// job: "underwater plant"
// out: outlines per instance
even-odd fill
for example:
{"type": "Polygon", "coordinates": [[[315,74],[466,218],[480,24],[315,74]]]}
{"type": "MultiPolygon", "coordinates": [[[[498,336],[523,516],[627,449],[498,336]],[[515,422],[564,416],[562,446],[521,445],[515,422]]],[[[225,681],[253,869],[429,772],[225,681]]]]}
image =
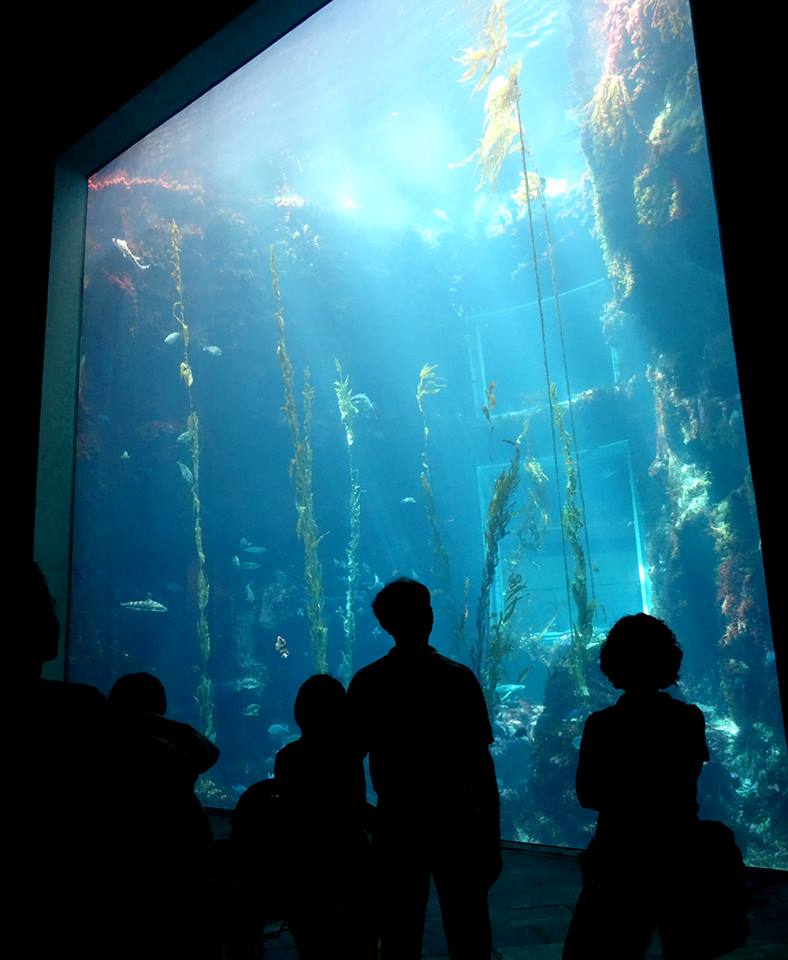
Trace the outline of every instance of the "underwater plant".
{"type": "Polygon", "coordinates": [[[506,637],[506,630],[524,588],[521,577],[515,573],[510,574],[502,609],[491,631],[491,593],[499,561],[499,545],[509,531],[509,526],[515,514],[514,496],[520,480],[520,446],[524,430],[513,443],[515,448],[510,463],[496,478],[487,510],[484,537],[485,546],[476,619],[476,637],[471,650],[471,667],[481,684],[490,712],[495,711],[495,689],[502,676],[502,660],[512,649],[506,637]]]}
{"type": "Polygon", "coordinates": [[[197,689],[200,723],[203,733],[210,738],[214,733],[214,707],[213,684],[208,672],[208,666],[211,654],[211,639],[207,615],[210,587],[206,572],[206,560],[203,543],[200,494],[200,440],[199,417],[195,406],[192,389],[194,381],[189,355],[190,331],[185,319],[184,295],[180,253],[180,232],[174,219],[170,231],[170,250],[172,262],[172,277],[175,283],[176,299],[172,305],[172,316],[181,329],[183,348],[183,357],[179,369],[181,379],[186,389],[188,402],[188,414],[186,424],[186,432],[189,437],[192,466],[190,476],[194,525],[194,540],[197,559],[197,632],[200,650],[200,678],[197,689]]]}
{"type": "Polygon", "coordinates": [[[455,652],[459,653],[462,646],[467,615],[458,614],[452,585],[449,555],[443,542],[432,484],[429,451],[430,432],[426,417],[424,406],[425,397],[439,394],[445,387],[448,381],[436,374],[437,364],[424,363],[420,369],[416,392],[417,406],[422,417],[423,431],[423,447],[421,457],[420,482],[425,499],[425,508],[430,530],[429,540],[435,558],[439,592],[445,595],[449,608],[449,617],[453,627],[455,652]]]}
{"type": "Polygon", "coordinates": [[[466,67],[466,71],[457,82],[464,83],[476,78],[473,94],[484,88],[499,59],[507,47],[506,28],[504,12],[504,0],[493,0],[488,15],[483,34],[485,41],[479,48],[466,48],[459,57],[452,58],[466,67]],[[475,77],[480,70],[480,76],[475,77]]]}
{"type": "Polygon", "coordinates": [[[369,404],[369,398],[364,394],[353,394],[349,382],[349,375],[344,377],[340,361],[336,360],[337,379],[334,384],[341,420],[346,435],[349,479],[349,515],[350,531],[346,552],[346,587],[345,606],[341,616],[345,642],[339,669],[339,677],[345,684],[349,683],[353,671],[352,662],[353,650],[356,640],[355,587],[358,574],[358,551],[360,539],[361,507],[361,489],[358,472],[353,462],[354,422],[359,413],[362,400],[369,404]]]}
{"type": "Polygon", "coordinates": [[[323,617],[324,600],[322,570],[318,549],[322,538],[314,514],[312,463],[311,422],[314,393],[308,368],[304,369],[302,397],[303,414],[300,420],[296,401],[294,368],[287,352],[285,336],[285,319],[275,255],[275,245],[270,245],[270,268],[275,306],[275,318],[278,334],[276,352],[282,374],[284,387],[284,403],[282,408],[291,433],[293,456],[289,465],[289,473],[295,488],[296,532],[304,547],[304,572],[306,588],[306,614],[310,629],[310,641],[313,667],[317,673],[327,673],[328,630],[323,617]]]}
{"type": "MultiPolygon", "coordinates": [[[[593,595],[593,586],[580,467],[580,455],[576,440],[568,367],[552,238],[544,193],[539,175],[529,169],[530,150],[527,145],[520,107],[521,93],[519,82],[522,60],[517,60],[504,75],[499,75],[490,84],[484,110],[484,136],[478,148],[458,166],[476,157],[480,173],[478,188],[489,183],[494,189],[506,155],[515,152],[519,153],[521,168],[520,184],[514,196],[520,210],[520,218],[526,213],[535,285],[550,422],[556,487],[558,498],[568,611],[575,659],[575,672],[578,694],[585,698],[588,694],[583,665],[586,646],[593,632],[594,600],[587,597],[589,584],[593,595]],[[565,428],[548,359],[544,304],[535,231],[533,206],[537,201],[540,207],[546,239],[546,258],[549,265],[556,321],[560,339],[563,371],[571,430],[565,428]],[[558,437],[561,443],[567,480],[565,502],[560,485],[558,437]],[[572,549],[574,567],[570,586],[568,546],[572,549]],[[577,619],[572,614],[572,597],[576,603],[577,619]],[[585,545],[580,540],[580,531],[585,530],[585,545]]],[[[496,58],[506,47],[503,5],[496,8],[496,58]]],[[[484,602],[485,573],[480,603],[484,602]]]]}

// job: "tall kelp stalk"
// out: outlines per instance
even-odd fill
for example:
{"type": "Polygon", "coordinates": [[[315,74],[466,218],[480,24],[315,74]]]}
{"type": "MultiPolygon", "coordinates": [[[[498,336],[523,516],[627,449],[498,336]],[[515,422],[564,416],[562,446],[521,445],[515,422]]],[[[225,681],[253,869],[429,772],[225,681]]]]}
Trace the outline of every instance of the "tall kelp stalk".
{"type": "Polygon", "coordinates": [[[323,618],[324,601],[322,567],[318,552],[321,537],[314,515],[312,467],[311,424],[314,393],[308,368],[304,370],[304,384],[302,393],[303,415],[300,421],[295,397],[294,370],[286,348],[285,331],[285,320],[273,243],[270,247],[270,268],[276,309],[274,314],[278,333],[276,352],[282,374],[284,387],[284,401],[282,409],[290,429],[293,449],[293,456],[289,465],[289,474],[295,486],[296,532],[304,547],[304,569],[306,592],[306,613],[310,629],[310,641],[313,666],[317,673],[327,673],[328,630],[323,618]]]}
{"type": "Polygon", "coordinates": [[[172,277],[175,284],[176,298],[172,305],[172,316],[180,327],[183,345],[183,358],[180,365],[180,375],[186,389],[188,402],[187,431],[189,437],[192,465],[190,471],[182,471],[185,478],[190,477],[194,525],[194,538],[197,561],[197,630],[200,652],[200,680],[197,688],[200,722],[203,733],[210,738],[214,733],[214,703],[213,686],[208,670],[211,653],[211,640],[207,616],[210,587],[206,572],[206,564],[201,523],[200,480],[200,443],[198,414],[195,406],[192,388],[194,381],[189,354],[190,333],[185,318],[184,295],[180,253],[180,232],[174,219],[171,224],[170,245],[172,264],[172,277]]]}
{"type": "Polygon", "coordinates": [[[344,376],[340,362],[336,360],[337,379],[334,384],[340,416],[346,439],[349,481],[349,536],[346,552],[346,591],[344,611],[341,616],[345,642],[339,669],[339,677],[346,685],[351,680],[353,669],[352,660],[356,637],[355,595],[358,572],[358,554],[361,524],[361,490],[358,471],[354,464],[353,451],[355,440],[355,421],[363,405],[371,408],[371,402],[365,394],[352,394],[348,376],[344,376]]]}
{"type": "Polygon", "coordinates": [[[424,363],[420,371],[416,392],[417,405],[422,418],[423,430],[423,447],[422,451],[420,481],[425,500],[425,508],[430,530],[429,537],[436,563],[436,572],[440,591],[445,597],[449,610],[449,619],[452,624],[455,653],[460,653],[464,643],[465,626],[467,618],[464,613],[458,613],[452,585],[449,556],[442,538],[432,484],[429,449],[430,445],[430,432],[423,403],[426,397],[440,393],[446,385],[446,380],[436,374],[438,364],[428,364],[424,363]]]}
{"type": "Polygon", "coordinates": [[[511,650],[506,628],[511,619],[522,591],[520,583],[510,577],[503,606],[491,630],[491,593],[499,560],[499,548],[501,542],[507,534],[515,512],[514,496],[520,480],[520,437],[518,437],[510,464],[496,478],[487,511],[484,535],[485,549],[476,619],[477,636],[471,650],[471,667],[481,684],[490,712],[494,714],[497,686],[502,680],[503,660],[511,650]]]}
{"type": "MultiPolygon", "coordinates": [[[[550,230],[540,177],[529,169],[529,154],[520,110],[521,90],[518,82],[523,61],[519,60],[490,82],[484,107],[485,118],[483,136],[477,149],[457,166],[476,160],[480,175],[480,186],[486,183],[495,189],[505,158],[512,152],[519,152],[521,164],[521,182],[513,197],[527,216],[540,328],[550,422],[555,481],[559,508],[567,606],[573,644],[577,689],[579,696],[588,697],[588,689],[584,679],[580,649],[590,638],[590,626],[587,630],[586,616],[589,611],[593,620],[593,603],[585,603],[576,622],[572,612],[572,597],[584,594],[589,583],[594,594],[580,470],[580,456],[575,437],[571,392],[560,310],[560,302],[550,230]],[[559,330],[571,431],[566,430],[557,402],[557,395],[549,364],[543,298],[534,225],[533,202],[538,199],[542,210],[547,238],[546,254],[550,266],[557,323],[559,330]],[[568,509],[564,506],[561,488],[557,432],[560,436],[567,479],[567,498],[572,498],[568,509]],[[568,543],[573,553],[574,569],[570,584],[568,543]],[[580,530],[585,530],[585,549],[580,542],[580,530]]],[[[458,82],[469,82],[481,71],[473,89],[474,94],[487,85],[495,68],[508,46],[503,0],[494,0],[487,19],[482,46],[477,49],[467,48],[458,59],[467,69],[458,82]]]]}

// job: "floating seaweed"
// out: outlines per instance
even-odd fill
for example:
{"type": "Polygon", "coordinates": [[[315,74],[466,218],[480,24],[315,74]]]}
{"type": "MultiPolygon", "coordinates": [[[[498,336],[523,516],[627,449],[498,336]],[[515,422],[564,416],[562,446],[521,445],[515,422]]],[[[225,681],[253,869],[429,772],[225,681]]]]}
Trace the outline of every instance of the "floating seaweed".
{"type": "Polygon", "coordinates": [[[507,534],[515,512],[514,496],[520,480],[520,447],[522,433],[515,442],[515,451],[509,464],[496,478],[487,511],[484,535],[485,548],[476,618],[476,638],[471,650],[471,667],[481,683],[490,711],[495,707],[495,688],[502,674],[502,659],[509,648],[505,635],[505,629],[510,620],[522,591],[519,584],[510,578],[511,593],[509,605],[504,601],[504,607],[491,634],[491,592],[499,560],[499,544],[507,534]]]}
{"type": "Polygon", "coordinates": [[[349,479],[349,517],[350,531],[346,552],[346,587],[345,606],[341,616],[345,642],[341,657],[339,672],[340,679],[347,684],[351,680],[353,669],[352,660],[356,637],[355,592],[358,570],[358,551],[360,539],[361,499],[361,488],[357,469],[353,461],[354,422],[360,410],[359,398],[364,397],[368,400],[365,394],[353,394],[349,384],[349,376],[344,377],[340,361],[336,360],[337,379],[334,384],[341,420],[346,436],[349,479]]]}
{"type": "Polygon", "coordinates": [[[423,428],[423,448],[421,458],[420,482],[425,500],[425,508],[430,529],[430,542],[436,562],[436,569],[440,591],[445,594],[449,607],[449,619],[455,626],[455,648],[460,649],[462,641],[457,631],[464,630],[464,620],[458,616],[452,586],[449,556],[443,541],[432,484],[429,451],[429,442],[430,432],[424,409],[424,398],[441,392],[447,384],[446,379],[436,375],[437,364],[423,364],[419,374],[416,393],[417,405],[422,416],[423,428]]]}
{"type": "Polygon", "coordinates": [[[213,684],[208,672],[208,666],[211,654],[211,638],[207,615],[207,609],[210,593],[210,585],[207,577],[201,518],[200,485],[200,437],[199,418],[194,402],[192,388],[194,380],[189,357],[189,328],[185,320],[184,295],[180,256],[180,230],[173,219],[170,234],[170,248],[172,263],[172,277],[175,283],[176,299],[172,305],[172,317],[181,328],[183,347],[183,358],[180,364],[180,375],[187,392],[188,406],[187,427],[186,432],[189,436],[192,465],[190,482],[194,524],[194,540],[197,559],[197,632],[200,650],[200,678],[197,695],[201,728],[206,736],[214,736],[214,707],[213,684]]]}
{"type": "Polygon", "coordinates": [[[290,429],[293,451],[289,472],[295,486],[296,532],[304,547],[304,569],[306,589],[306,615],[309,623],[312,660],[315,671],[322,674],[327,671],[328,630],[323,617],[324,600],[322,570],[318,549],[322,538],[314,514],[312,464],[311,423],[314,395],[309,368],[304,369],[303,379],[302,402],[303,414],[300,420],[295,395],[295,382],[293,365],[287,352],[285,336],[285,320],[275,256],[275,245],[270,245],[270,266],[273,293],[276,307],[274,315],[278,331],[277,354],[284,383],[284,403],[282,408],[290,429]]]}
{"type": "MultiPolygon", "coordinates": [[[[477,189],[488,183],[494,189],[506,157],[515,151],[520,155],[521,181],[515,196],[522,217],[526,212],[531,251],[550,419],[554,470],[561,522],[561,536],[568,610],[573,643],[575,676],[578,694],[585,698],[589,695],[584,673],[585,646],[591,638],[595,603],[588,596],[589,585],[593,596],[593,588],[580,469],[580,456],[575,437],[571,390],[560,309],[560,300],[549,221],[541,178],[529,168],[530,153],[526,141],[520,106],[521,92],[519,82],[522,61],[518,60],[490,83],[484,109],[484,135],[477,149],[457,167],[476,157],[480,174],[477,189]],[[548,359],[545,314],[534,223],[534,202],[539,202],[543,217],[556,318],[559,333],[571,431],[565,428],[548,359]],[[561,492],[558,443],[560,437],[567,479],[565,503],[561,492]],[[570,584],[568,548],[572,550],[575,562],[570,584]],[[577,619],[572,616],[572,599],[577,609],[577,619]],[[580,532],[585,530],[585,546],[581,541],[580,532]]],[[[506,27],[502,3],[495,3],[495,40],[487,33],[487,63],[492,57],[497,62],[506,45],[506,27]]],[[[488,628],[479,617],[487,616],[481,608],[485,603],[489,609],[489,596],[485,599],[485,580],[489,557],[486,557],[477,627],[488,628]]],[[[492,67],[477,85],[480,89],[492,73],[492,67]]],[[[481,640],[477,640],[477,661],[481,655],[481,640]]],[[[466,82],[473,74],[465,74],[460,82],[466,82]]]]}

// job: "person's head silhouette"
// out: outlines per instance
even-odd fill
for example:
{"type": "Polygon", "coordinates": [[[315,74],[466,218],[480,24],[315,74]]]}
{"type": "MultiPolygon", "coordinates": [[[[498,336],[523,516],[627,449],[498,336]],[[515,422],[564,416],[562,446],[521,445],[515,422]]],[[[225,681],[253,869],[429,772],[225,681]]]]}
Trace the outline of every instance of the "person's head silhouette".
{"type": "Polygon", "coordinates": [[[343,686],[339,680],[327,674],[317,674],[310,677],[301,685],[296,696],[294,707],[294,718],[303,735],[309,738],[318,737],[331,737],[341,731],[347,720],[346,694],[343,686]]]}
{"type": "Polygon", "coordinates": [[[162,716],[166,713],[167,703],[165,688],[158,678],[148,673],[140,672],[123,675],[117,680],[110,691],[108,698],[111,703],[117,708],[124,711],[154,713],[162,716]]]}
{"type": "Polygon", "coordinates": [[[644,613],[622,617],[614,624],[600,650],[600,668],[615,688],[631,691],[643,691],[664,689],[678,682],[683,653],[674,634],[664,621],[644,613]]]}
{"type": "Polygon", "coordinates": [[[429,589],[417,581],[407,578],[400,578],[384,586],[373,600],[372,608],[381,627],[393,637],[398,648],[406,650],[416,650],[426,647],[433,625],[433,614],[429,589]]]}

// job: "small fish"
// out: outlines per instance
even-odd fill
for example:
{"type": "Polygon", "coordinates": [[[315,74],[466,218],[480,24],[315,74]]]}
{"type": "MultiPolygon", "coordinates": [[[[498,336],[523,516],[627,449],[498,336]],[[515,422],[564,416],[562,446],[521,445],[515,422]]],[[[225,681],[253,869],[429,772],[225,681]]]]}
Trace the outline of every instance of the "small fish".
{"type": "Polygon", "coordinates": [[[267,548],[263,546],[248,545],[243,548],[244,552],[251,554],[261,555],[267,553],[267,548]]]}
{"type": "Polygon", "coordinates": [[[112,242],[125,258],[131,259],[140,270],[146,270],[150,268],[150,264],[143,264],[140,259],[130,249],[127,242],[123,239],[112,237],[112,242]]]}
{"type": "Polygon", "coordinates": [[[212,346],[205,346],[202,348],[204,352],[208,352],[210,355],[218,357],[222,356],[223,351],[217,346],[210,345],[212,346]]]}
{"type": "Polygon", "coordinates": [[[242,549],[246,547],[251,545],[251,542],[244,538],[240,538],[239,545],[242,549]]]}
{"type": "Polygon", "coordinates": [[[278,723],[274,723],[269,726],[268,731],[269,736],[276,738],[285,738],[290,736],[290,729],[286,724],[278,723]]]}
{"type": "Polygon", "coordinates": [[[139,612],[162,613],[167,612],[168,608],[164,605],[148,597],[146,600],[129,601],[120,603],[121,606],[132,611],[139,612]]]}
{"type": "Polygon", "coordinates": [[[239,568],[240,566],[240,558],[236,555],[235,554],[232,558],[232,563],[235,568],[239,568]]]}
{"type": "Polygon", "coordinates": [[[253,690],[260,689],[261,685],[260,680],[252,676],[248,676],[240,679],[234,682],[233,686],[235,690],[253,690]]]}
{"type": "Polygon", "coordinates": [[[242,562],[240,561],[236,566],[241,570],[251,571],[260,569],[260,564],[256,562],[250,561],[246,561],[242,562]]]}
{"type": "Polygon", "coordinates": [[[262,709],[261,704],[257,703],[249,703],[243,712],[243,716],[250,717],[257,717],[262,709]]]}
{"type": "Polygon", "coordinates": [[[190,430],[187,430],[178,435],[176,439],[176,444],[184,446],[191,446],[192,442],[192,434],[190,430]]]}
{"type": "MultiPolygon", "coordinates": [[[[300,605],[296,611],[296,616],[300,617],[304,617],[305,616],[305,612],[303,607],[301,606],[300,605]]],[[[344,612],[344,608],[341,608],[342,612],[344,612]]]]}
{"type": "Polygon", "coordinates": [[[181,334],[178,330],[167,335],[164,339],[164,343],[170,345],[176,342],[181,338],[181,334]]]}
{"type": "Polygon", "coordinates": [[[415,498],[411,496],[408,496],[401,499],[399,503],[406,504],[414,504],[417,502],[415,498]]]}
{"type": "Polygon", "coordinates": [[[186,483],[193,484],[194,480],[192,472],[187,465],[180,461],[176,461],[180,471],[181,475],[186,483]]]}
{"type": "Polygon", "coordinates": [[[275,651],[284,659],[288,658],[289,652],[285,638],[280,635],[277,635],[275,643],[275,651]]]}
{"type": "Polygon", "coordinates": [[[572,738],[572,745],[576,750],[580,749],[581,742],[583,737],[579,735],[572,738]]]}
{"type": "Polygon", "coordinates": [[[245,598],[246,602],[250,604],[254,604],[256,599],[253,591],[251,585],[247,583],[245,586],[245,598]]]}
{"type": "Polygon", "coordinates": [[[123,451],[120,455],[120,459],[123,460],[127,460],[131,459],[129,454],[127,450],[123,450],[123,451]]]}
{"type": "Polygon", "coordinates": [[[511,696],[518,693],[522,693],[525,689],[524,684],[496,684],[495,692],[499,694],[503,702],[511,696]]]}

